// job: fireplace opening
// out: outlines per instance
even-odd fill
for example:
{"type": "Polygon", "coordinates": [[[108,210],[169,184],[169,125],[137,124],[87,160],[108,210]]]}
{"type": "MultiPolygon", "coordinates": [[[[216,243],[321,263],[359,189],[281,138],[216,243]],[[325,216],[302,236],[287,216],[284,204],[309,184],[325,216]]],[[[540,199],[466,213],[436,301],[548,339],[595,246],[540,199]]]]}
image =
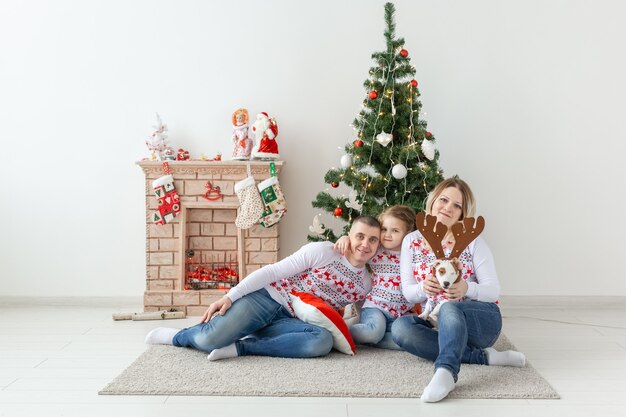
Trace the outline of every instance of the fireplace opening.
{"type": "Polygon", "coordinates": [[[211,290],[228,290],[238,284],[243,275],[244,251],[244,233],[239,229],[235,227],[233,219],[237,212],[237,207],[236,203],[220,202],[189,202],[182,205],[180,220],[181,224],[180,249],[181,269],[181,279],[180,288],[186,291],[211,290]]]}

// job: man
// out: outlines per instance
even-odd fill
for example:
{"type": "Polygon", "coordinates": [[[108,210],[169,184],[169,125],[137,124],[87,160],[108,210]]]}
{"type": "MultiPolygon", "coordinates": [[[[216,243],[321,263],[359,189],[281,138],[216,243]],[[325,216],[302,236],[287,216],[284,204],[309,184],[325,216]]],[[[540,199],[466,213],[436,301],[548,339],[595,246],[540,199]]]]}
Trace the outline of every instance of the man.
{"type": "Polygon", "coordinates": [[[310,243],[283,260],[255,271],[223,297],[210,305],[198,325],[186,329],[156,328],[146,336],[146,344],[168,344],[181,347],[191,347],[209,353],[208,359],[212,360],[249,355],[302,358],[323,356],[329,353],[333,344],[331,333],[320,327],[306,323],[294,317],[291,296],[291,291],[304,292],[317,296],[336,309],[364,299],[372,287],[371,278],[365,268],[366,263],[375,255],[379,245],[380,225],[375,218],[368,216],[355,218],[349,234],[351,251],[342,256],[333,250],[333,244],[329,242],[310,243]]]}

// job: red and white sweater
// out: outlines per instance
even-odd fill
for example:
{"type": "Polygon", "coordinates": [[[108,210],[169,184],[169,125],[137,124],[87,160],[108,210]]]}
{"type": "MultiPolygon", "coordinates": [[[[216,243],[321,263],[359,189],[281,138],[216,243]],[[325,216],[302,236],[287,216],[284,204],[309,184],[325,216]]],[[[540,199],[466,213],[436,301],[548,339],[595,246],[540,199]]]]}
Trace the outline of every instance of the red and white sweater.
{"type": "Polygon", "coordinates": [[[305,245],[298,251],[277,263],[266,266],[253,272],[228,292],[227,296],[234,302],[245,295],[263,288],[267,290],[271,297],[294,314],[292,305],[291,296],[292,291],[309,293],[322,299],[334,308],[339,309],[351,303],[363,300],[372,289],[372,280],[365,267],[359,268],[352,266],[346,258],[335,251],[331,242],[318,242],[305,245]]]}
{"type": "Polygon", "coordinates": [[[407,301],[402,292],[401,285],[400,262],[400,252],[381,248],[373,258],[368,263],[372,271],[372,283],[373,287],[371,291],[367,296],[362,308],[377,308],[388,313],[396,318],[405,314],[414,306],[407,301]]]}
{"type": "MultiPolygon", "coordinates": [[[[468,290],[464,298],[486,302],[497,302],[500,291],[500,287],[492,254],[485,241],[479,236],[464,250],[458,258],[461,264],[461,277],[468,283],[468,290]]],[[[402,280],[402,291],[407,300],[411,302],[425,304],[427,296],[422,287],[423,281],[431,271],[430,264],[437,258],[419,231],[414,231],[405,236],[402,244],[400,268],[402,280]]],[[[451,242],[442,241],[445,256],[450,254],[452,247],[451,242]]]]}

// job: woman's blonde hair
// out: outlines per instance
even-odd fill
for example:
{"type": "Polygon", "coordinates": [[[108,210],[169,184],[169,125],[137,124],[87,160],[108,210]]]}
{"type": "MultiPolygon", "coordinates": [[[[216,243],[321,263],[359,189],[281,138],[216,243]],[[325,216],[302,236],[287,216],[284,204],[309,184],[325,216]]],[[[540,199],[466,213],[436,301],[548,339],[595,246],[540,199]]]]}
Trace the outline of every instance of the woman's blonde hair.
{"type": "Polygon", "coordinates": [[[395,205],[389,207],[382,212],[378,217],[379,222],[382,224],[385,217],[389,216],[395,218],[399,220],[405,224],[407,233],[415,230],[416,216],[415,211],[411,208],[405,205],[395,205]]]}
{"type": "Polygon", "coordinates": [[[457,176],[454,177],[449,178],[439,183],[429,194],[426,202],[425,209],[426,213],[432,215],[432,208],[436,200],[443,191],[449,187],[453,187],[457,189],[461,192],[463,198],[462,205],[462,213],[459,221],[467,217],[473,217],[475,212],[476,205],[474,196],[468,184],[457,176]]]}

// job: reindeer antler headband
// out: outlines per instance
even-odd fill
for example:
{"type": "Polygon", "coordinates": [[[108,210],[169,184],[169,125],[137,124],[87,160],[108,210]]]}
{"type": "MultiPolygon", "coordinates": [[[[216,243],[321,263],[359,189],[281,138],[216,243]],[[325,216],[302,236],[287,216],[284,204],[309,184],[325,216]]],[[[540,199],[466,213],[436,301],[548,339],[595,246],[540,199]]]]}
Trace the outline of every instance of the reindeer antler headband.
{"type": "Polygon", "coordinates": [[[485,224],[484,218],[480,216],[476,219],[468,217],[461,222],[455,224],[450,228],[455,238],[455,243],[449,257],[446,258],[441,243],[447,232],[447,227],[443,224],[437,221],[436,216],[429,215],[421,212],[416,215],[416,226],[417,228],[429,244],[437,259],[449,259],[458,257],[469,244],[484,230],[485,224]]]}

